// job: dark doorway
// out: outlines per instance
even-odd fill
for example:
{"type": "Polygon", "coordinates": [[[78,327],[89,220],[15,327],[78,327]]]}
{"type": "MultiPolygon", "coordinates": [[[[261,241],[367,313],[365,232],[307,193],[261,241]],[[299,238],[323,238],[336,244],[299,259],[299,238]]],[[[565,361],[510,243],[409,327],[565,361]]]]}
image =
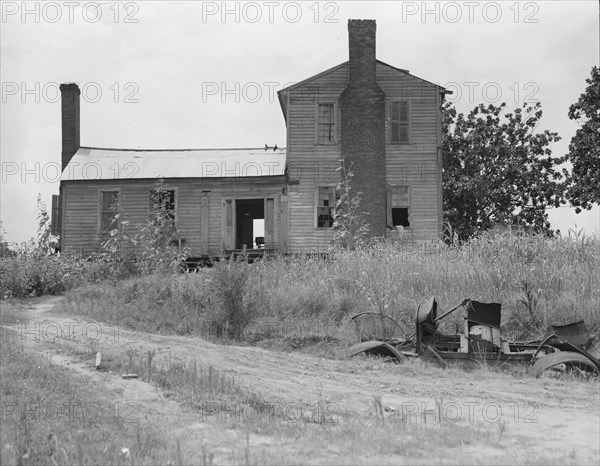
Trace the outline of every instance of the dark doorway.
{"type": "Polygon", "coordinates": [[[254,235],[254,220],[265,218],[264,211],[264,198],[258,199],[236,199],[236,248],[241,249],[245,247],[248,249],[253,249],[255,240],[254,235]]]}

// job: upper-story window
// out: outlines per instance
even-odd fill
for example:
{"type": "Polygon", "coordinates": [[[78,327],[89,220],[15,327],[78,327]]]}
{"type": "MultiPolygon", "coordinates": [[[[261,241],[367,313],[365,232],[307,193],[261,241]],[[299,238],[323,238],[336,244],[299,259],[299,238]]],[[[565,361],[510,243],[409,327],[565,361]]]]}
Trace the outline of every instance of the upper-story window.
{"type": "Polygon", "coordinates": [[[390,104],[390,143],[409,143],[409,101],[392,101],[390,104]]]}
{"type": "Polygon", "coordinates": [[[333,103],[319,103],[317,110],[317,144],[336,144],[336,105],[333,103]]]}

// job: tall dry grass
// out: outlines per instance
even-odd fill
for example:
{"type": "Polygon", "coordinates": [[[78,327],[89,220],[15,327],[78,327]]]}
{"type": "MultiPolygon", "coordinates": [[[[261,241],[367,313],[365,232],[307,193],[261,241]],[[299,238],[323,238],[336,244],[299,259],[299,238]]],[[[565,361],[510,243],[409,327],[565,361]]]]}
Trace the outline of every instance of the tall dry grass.
{"type": "MultiPolygon", "coordinates": [[[[436,296],[442,311],[468,298],[503,304],[503,329],[506,336],[520,339],[540,337],[549,324],[559,324],[584,319],[591,331],[600,332],[600,243],[598,239],[575,234],[560,238],[518,235],[507,232],[491,232],[455,248],[436,242],[417,246],[384,243],[359,251],[334,250],[326,259],[308,256],[276,258],[252,263],[224,261],[212,268],[199,270],[196,274],[152,275],[101,285],[85,286],[67,293],[66,311],[90,315],[99,320],[117,321],[146,331],[198,335],[228,335],[251,342],[278,338],[291,339],[301,346],[303,342],[327,339],[351,339],[348,322],[351,315],[366,311],[381,312],[394,318],[408,332],[412,332],[414,315],[418,303],[430,296],[436,296]]],[[[455,315],[444,324],[451,328],[463,316],[455,315]]]]}

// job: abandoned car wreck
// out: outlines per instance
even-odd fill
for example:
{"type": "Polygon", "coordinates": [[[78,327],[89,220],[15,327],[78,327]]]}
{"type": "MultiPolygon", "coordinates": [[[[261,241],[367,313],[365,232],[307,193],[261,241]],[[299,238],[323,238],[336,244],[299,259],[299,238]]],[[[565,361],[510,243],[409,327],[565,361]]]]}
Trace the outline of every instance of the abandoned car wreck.
{"type": "Polygon", "coordinates": [[[438,302],[433,296],[418,306],[415,316],[415,330],[411,335],[405,334],[401,326],[390,317],[378,313],[366,312],[355,315],[352,319],[362,341],[340,352],[339,357],[350,357],[365,353],[388,357],[400,362],[406,362],[409,358],[421,356],[445,366],[454,363],[468,366],[481,363],[502,366],[525,366],[529,375],[537,377],[546,371],[572,371],[600,376],[600,351],[595,343],[598,335],[589,335],[584,320],[563,325],[551,325],[547,330],[547,336],[542,340],[523,342],[511,342],[501,335],[501,303],[487,303],[466,299],[438,317],[438,302]],[[442,333],[439,329],[439,322],[461,308],[465,313],[462,329],[452,334],[442,333]]]}
{"type": "Polygon", "coordinates": [[[361,210],[365,212],[372,236],[381,237],[402,231],[405,237],[417,242],[439,237],[442,227],[441,125],[441,105],[447,90],[376,59],[376,25],[374,20],[349,20],[349,60],[277,92],[286,127],[286,148],[170,150],[142,150],[86,147],[80,145],[80,91],[76,84],[61,84],[62,110],[62,173],[59,195],[53,197],[53,224],[63,252],[72,251],[84,254],[96,252],[106,240],[112,219],[111,206],[118,203],[122,219],[131,228],[146,218],[156,177],[164,177],[168,205],[180,235],[179,243],[190,249],[192,257],[208,257],[242,249],[288,253],[323,250],[331,244],[336,192],[341,162],[353,172],[353,190],[362,193],[361,210]],[[261,221],[263,234],[257,234],[256,221],[261,221]]]}

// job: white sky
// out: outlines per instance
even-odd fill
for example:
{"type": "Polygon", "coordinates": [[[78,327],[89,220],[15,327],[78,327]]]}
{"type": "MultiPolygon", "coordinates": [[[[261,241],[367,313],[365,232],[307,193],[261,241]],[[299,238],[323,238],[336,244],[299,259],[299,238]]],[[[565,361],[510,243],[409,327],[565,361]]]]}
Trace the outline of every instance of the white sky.
{"type": "MultiPolygon", "coordinates": [[[[511,110],[527,98],[540,99],[544,112],[540,129],[556,130],[564,139],[552,146],[554,155],[564,155],[577,126],[567,118],[568,106],[576,101],[585,88],[592,66],[599,64],[599,9],[597,0],[577,2],[370,2],[169,2],[2,2],[1,37],[1,160],[2,164],[1,217],[8,241],[25,241],[36,234],[35,204],[39,192],[49,206],[52,194],[57,194],[61,148],[60,109],[57,83],[78,81],[83,90],[81,104],[81,142],[84,146],[130,148],[201,148],[285,146],[285,123],[274,91],[348,60],[347,19],[376,19],[378,59],[455,91],[453,98],[459,111],[467,112],[479,103],[507,101],[511,110]]],[[[600,234],[600,215],[598,207],[577,216],[570,207],[549,212],[553,226],[566,232],[575,225],[589,233],[600,234]]]]}

